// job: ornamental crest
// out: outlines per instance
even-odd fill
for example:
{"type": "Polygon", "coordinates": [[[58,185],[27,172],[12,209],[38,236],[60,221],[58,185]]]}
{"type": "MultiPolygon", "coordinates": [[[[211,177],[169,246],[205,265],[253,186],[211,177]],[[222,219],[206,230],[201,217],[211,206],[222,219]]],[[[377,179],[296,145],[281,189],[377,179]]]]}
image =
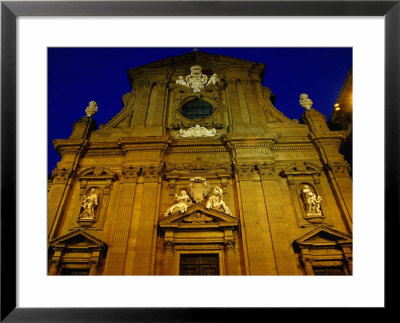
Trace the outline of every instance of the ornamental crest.
{"type": "Polygon", "coordinates": [[[204,198],[208,195],[210,188],[208,183],[207,183],[205,178],[199,177],[190,178],[189,193],[192,198],[196,203],[200,203],[204,201],[204,198]]]}
{"type": "Polygon", "coordinates": [[[182,77],[184,76],[179,76],[178,80],[176,80],[176,83],[185,86],[189,87],[193,89],[193,92],[201,92],[201,91],[204,87],[209,85],[211,84],[215,85],[216,83],[220,81],[216,74],[214,74],[209,78],[204,74],[202,74],[202,67],[199,65],[194,65],[190,67],[191,73],[191,74],[186,76],[186,78],[182,77]]]}

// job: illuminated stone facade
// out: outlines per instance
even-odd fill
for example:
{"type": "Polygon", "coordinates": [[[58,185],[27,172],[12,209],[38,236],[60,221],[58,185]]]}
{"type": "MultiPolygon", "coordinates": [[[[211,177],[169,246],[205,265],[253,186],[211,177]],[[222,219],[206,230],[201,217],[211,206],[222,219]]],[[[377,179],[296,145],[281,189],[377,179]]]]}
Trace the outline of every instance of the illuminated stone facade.
{"type": "Polygon", "coordinates": [[[329,131],[324,116],[313,108],[303,109],[302,123],[287,118],[272,105],[270,89],[261,86],[265,65],[233,58],[196,52],[166,59],[127,71],[133,90],[123,96],[124,108],[111,120],[98,130],[92,112],[75,123],[70,138],[54,140],[54,146],[61,158],[49,184],[48,207],[49,275],[58,275],[281,275],[352,274],[352,184],[347,163],[338,150],[345,137],[344,131],[329,131]],[[196,69],[199,77],[190,73],[196,69]]]}

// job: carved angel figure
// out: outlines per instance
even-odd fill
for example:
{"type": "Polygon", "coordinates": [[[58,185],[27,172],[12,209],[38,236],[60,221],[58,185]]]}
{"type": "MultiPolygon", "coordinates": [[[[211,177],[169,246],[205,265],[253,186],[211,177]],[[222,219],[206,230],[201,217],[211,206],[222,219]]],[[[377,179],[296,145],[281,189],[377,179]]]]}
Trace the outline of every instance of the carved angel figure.
{"type": "Polygon", "coordinates": [[[192,203],[190,198],[187,194],[185,190],[183,190],[182,189],[181,194],[179,197],[176,193],[175,196],[175,200],[178,202],[169,208],[165,214],[165,216],[168,216],[179,212],[182,214],[186,212],[189,205],[192,203]]]}
{"type": "Polygon", "coordinates": [[[304,187],[302,191],[303,200],[306,210],[306,215],[309,216],[322,216],[321,205],[322,200],[321,196],[316,196],[310,189],[308,185],[304,185],[304,187]]]}
{"type": "Polygon", "coordinates": [[[89,105],[85,110],[85,112],[88,117],[92,117],[98,110],[98,107],[96,102],[95,101],[91,101],[90,100],[89,105]]]}
{"type": "Polygon", "coordinates": [[[313,102],[308,98],[308,94],[303,93],[303,94],[300,95],[300,99],[299,102],[301,106],[308,110],[309,109],[311,109],[313,102]]]}
{"type": "Polygon", "coordinates": [[[206,86],[210,85],[211,84],[215,85],[216,83],[220,81],[220,80],[217,76],[217,74],[213,74],[210,78],[206,86]]]}
{"type": "Polygon", "coordinates": [[[206,75],[202,74],[202,70],[201,66],[197,65],[193,65],[195,66],[191,66],[190,71],[191,69],[191,74],[187,76],[186,77],[186,81],[187,85],[191,88],[193,88],[193,92],[199,92],[203,89],[205,84],[207,84],[208,78],[206,75]]]}
{"type": "Polygon", "coordinates": [[[176,83],[181,85],[188,86],[188,85],[184,79],[184,78],[183,76],[179,76],[178,80],[176,80],[176,83]]]}
{"type": "Polygon", "coordinates": [[[217,135],[217,132],[215,128],[209,129],[206,128],[199,125],[194,126],[196,127],[192,127],[186,130],[182,129],[180,129],[179,134],[180,137],[185,137],[183,138],[189,137],[193,137],[197,138],[202,137],[212,137],[217,135]]]}
{"type": "Polygon", "coordinates": [[[223,194],[222,189],[216,186],[214,189],[212,196],[208,199],[206,206],[209,209],[213,209],[224,212],[225,213],[229,215],[233,215],[223,200],[223,194]]]}
{"type": "Polygon", "coordinates": [[[83,210],[79,217],[81,218],[79,219],[89,219],[94,220],[95,218],[95,209],[98,205],[98,196],[95,189],[93,188],[92,188],[90,193],[87,197],[86,195],[83,196],[82,205],[83,210]]]}

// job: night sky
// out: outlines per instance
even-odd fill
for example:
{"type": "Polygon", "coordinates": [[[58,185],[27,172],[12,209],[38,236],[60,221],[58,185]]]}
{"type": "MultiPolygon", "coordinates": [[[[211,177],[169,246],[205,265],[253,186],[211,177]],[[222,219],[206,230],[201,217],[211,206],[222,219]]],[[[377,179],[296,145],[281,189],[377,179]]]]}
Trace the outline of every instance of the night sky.
{"type": "MultiPolygon", "coordinates": [[[[99,109],[94,118],[98,124],[105,124],[123,108],[122,101],[122,96],[131,90],[126,70],[166,58],[191,52],[194,48],[48,48],[48,169],[49,175],[60,159],[52,145],[52,139],[66,139],[71,135],[73,123],[85,115],[85,109],[90,101],[96,101],[99,109]]],[[[269,87],[276,96],[275,107],[291,119],[299,119],[304,110],[299,104],[299,95],[306,92],[314,103],[312,107],[326,115],[328,120],[336,100],[347,75],[352,65],[352,48],[198,48],[199,51],[242,59],[266,64],[263,85],[269,87]]]]}

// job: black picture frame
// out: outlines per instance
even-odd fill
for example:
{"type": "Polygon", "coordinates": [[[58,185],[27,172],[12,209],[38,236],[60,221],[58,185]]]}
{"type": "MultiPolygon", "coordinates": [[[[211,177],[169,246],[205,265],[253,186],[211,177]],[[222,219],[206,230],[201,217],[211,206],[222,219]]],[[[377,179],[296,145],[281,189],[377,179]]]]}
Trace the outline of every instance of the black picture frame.
{"type": "Polygon", "coordinates": [[[394,309],[396,305],[391,292],[399,283],[398,273],[392,274],[393,262],[398,254],[398,249],[393,238],[399,234],[399,132],[397,123],[399,119],[400,99],[400,0],[392,1],[264,1],[85,1],[1,1],[1,8],[1,322],[12,322],[165,322],[242,321],[239,314],[259,315],[265,309],[223,308],[196,308],[168,308],[16,308],[16,197],[17,188],[16,177],[16,83],[16,19],[20,16],[384,16],[385,24],[385,209],[385,310],[394,309]]]}

